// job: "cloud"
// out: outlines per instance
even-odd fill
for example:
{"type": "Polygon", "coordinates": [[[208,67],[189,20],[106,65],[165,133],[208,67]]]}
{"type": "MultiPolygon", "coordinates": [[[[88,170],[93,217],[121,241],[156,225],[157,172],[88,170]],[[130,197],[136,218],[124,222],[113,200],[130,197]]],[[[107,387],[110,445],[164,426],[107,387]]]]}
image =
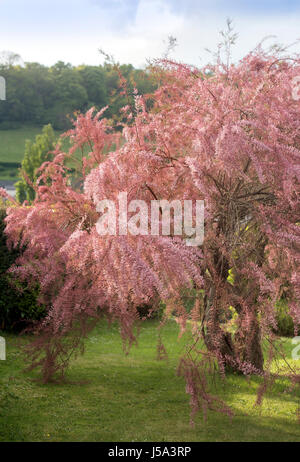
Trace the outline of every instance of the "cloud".
{"type": "Polygon", "coordinates": [[[261,2],[259,12],[252,7],[235,9],[237,2],[232,0],[225,3],[218,0],[205,1],[186,0],[182,1],[162,0],[140,0],[134,21],[123,31],[122,35],[112,34],[104,40],[109,50],[118,60],[131,62],[137,65],[145,62],[146,58],[160,57],[164,49],[164,42],[170,34],[178,38],[178,45],[174,53],[174,58],[185,62],[199,65],[208,61],[210,56],[206,53],[205,48],[216,50],[220,39],[220,31],[225,29],[227,16],[230,16],[239,35],[236,45],[233,49],[233,59],[238,60],[251,50],[265,37],[269,35],[277,35],[276,41],[288,44],[293,42],[300,37],[300,12],[281,11],[268,9],[265,7],[262,11],[261,2]]]}
{"type": "Polygon", "coordinates": [[[25,61],[38,61],[48,65],[60,60],[77,64],[99,64],[102,60],[97,48],[103,49],[121,63],[130,62],[137,66],[145,64],[147,58],[160,57],[165,50],[167,37],[171,35],[177,37],[179,44],[173,55],[175,59],[199,65],[207,62],[209,58],[204,48],[215,49],[220,38],[219,31],[225,27],[228,15],[234,20],[235,29],[240,35],[232,56],[236,60],[255,47],[260,40],[267,35],[278,35],[278,42],[291,43],[300,36],[300,18],[299,1],[259,0],[246,1],[226,0],[149,0],[46,0],[42,2],[37,0],[0,0],[0,15],[1,19],[0,38],[0,50],[8,49],[19,53],[25,61]]]}

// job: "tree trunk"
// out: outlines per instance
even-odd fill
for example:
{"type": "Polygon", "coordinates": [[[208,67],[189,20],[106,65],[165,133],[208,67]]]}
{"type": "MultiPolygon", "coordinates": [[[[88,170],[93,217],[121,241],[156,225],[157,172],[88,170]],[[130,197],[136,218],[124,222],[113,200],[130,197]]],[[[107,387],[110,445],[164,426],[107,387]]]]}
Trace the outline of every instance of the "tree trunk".
{"type": "Polygon", "coordinates": [[[249,363],[258,371],[261,372],[263,371],[264,360],[263,355],[261,344],[261,333],[259,323],[255,315],[254,315],[252,320],[248,329],[245,330],[241,328],[238,331],[235,336],[235,343],[237,348],[237,352],[241,361],[249,363]]]}
{"type": "MultiPolygon", "coordinates": [[[[250,364],[258,373],[263,371],[264,360],[261,345],[261,335],[259,323],[255,312],[247,329],[243,329],[243,322],[234,337],[222,329],[220,320],[216,309],[211,309],[212,305],[216,303],[215,296],[215,290],[212,286],[209,293],[209,297],[205,297],[205,314],[202,323],[202,332],[205,344],[208,350],[216,355],[218,361],[224,365],[227,370],[241,371],[239,365],[244,362],[250,364]]],[[[242,316],[241,310],[237,309],[239,316],[242,316]]]]}
{"type": "Polygon", "coordinates": [[[220,325],[219,317],[216,309],[212,309],[212,305],[216,302],[215,289],[213,286],[210,290],[208,298],[206,295],[204,302],[205,308],[204,316],[202,322],[202,333],[206,347],[211,352],[215,354],[220,365],[221,362],[226,367],[230,367],[231,362],[230,359],[235,359],[235,351],[231,334],[227,332],[224,332],[220,325]]]}

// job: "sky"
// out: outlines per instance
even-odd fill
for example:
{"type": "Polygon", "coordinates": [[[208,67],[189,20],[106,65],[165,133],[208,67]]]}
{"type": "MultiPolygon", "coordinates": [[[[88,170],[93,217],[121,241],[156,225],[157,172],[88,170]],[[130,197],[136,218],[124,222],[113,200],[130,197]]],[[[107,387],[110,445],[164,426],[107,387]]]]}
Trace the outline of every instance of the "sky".
{"type": "MultiPolygon", "coordinates": [[[[165,53],[169,36],[176,37],[178,44],[170,56],[176,60],[199,66],[203,65],[211,60],[206,48],[215,51],[220,39],[220,31],[226,29],[226,18],[232,18],[234,29],[238,34],[237,42],[233,50],[233,61],[238,60],[251,50],[266,36],[277,36],[266,40],[266,44],[277,42],[288,45],[300,38],[300,0],[134,0],[0,0],[0,51],[8,50],[19,54],[25,62],[39,62],[46,65],[51,65],[60,60],[75,65],[86,64],[97,65],[103,63],[104,58],[99,52],[99,47],[114,57],[115,61],[122,63],[131,63],[137,67],[143,67],[149,59],[160,58],[165,53]]],[[[290,50],[300,52],[300,42],[290,50]]]]}

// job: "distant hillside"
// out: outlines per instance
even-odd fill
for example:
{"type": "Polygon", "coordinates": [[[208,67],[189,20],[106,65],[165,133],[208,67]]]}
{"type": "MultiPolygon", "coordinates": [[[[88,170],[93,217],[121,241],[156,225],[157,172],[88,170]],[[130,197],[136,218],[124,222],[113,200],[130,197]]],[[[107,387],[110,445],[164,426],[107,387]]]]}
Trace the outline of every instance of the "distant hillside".
{"type": "Polygon", "coordinates": [[[9,64],[0,66],[0,75],[6,79],[6,100],[0,100],[0,180],[14,182],[18,179],[18,168],[23,158],[26,139],[33,140],[37,134],[41,132],[43,125],[50,123],[58,135],[72,126],[69,118],[73,118],[77,111],[84,112],[94,105],[98,110],[109,104],[104,116],[112,120],[113,125],[117,128],[122,118],[120,108],[133,101],[133,89],[136,84],[140,94],[152,93],[157,86],[147,71],[136,69],[131,65],[121,65],[118,70],[112,64],[106,63],[101,66],[88,66],[84,65],[75,67],[68,63],[58,62],[54,66],[48,67],[35,63],[27,63],[23,66],[9,64]],[[127,82],[127,95],[125,95],[120,85],[120,72],[127,82]]]}
{"type": "Polygon", "coordinates": [[[24,152],[25,140],[28,139],[33,141],[36,135],[41,132],[42,128],[41,126],[37,126],[27,125],[17,129],[4,130],[0,130],[0,162],[21,162],[23,158],[24,152]]]}
{"type": "MultiPolygon", "coordinates": [[[[27,139],[34,141],[36,135],[40,133],[43,127],[27,125],[17,129],[5,130],[0,130],[0,183],[7,182],[11,183],[17,181],[18,177],[18,170],[24,155],[25,143],[27,139]]],[[[60,131],[56,131],[57,136],[59,136],[61,132],[60,131]]]]}
{"type": "Polygon", "coordinates": [[[106,63],[102,66],[88,66],[84,65],[75,67],[68,63],[58,62],[53,66],[47,67],[37,63],[27,63],[23,66],[17,65],[0,65],[0,75],[6,79],[6,101],[0,101],[0,130],[15,128],[25,124],[41,126],[50,123],[54,129],[65,130],[70,127],[70,119],[76,111],[84,112],[94,105],[98,110],[108,105],[109,107],[105,113],[105,117],[112,119],[116,126],[121,119],[120,108],[128,104],[128,99],[133,101],[132,92],[135,84],[140,94],[152,93],[155,87],[153,78],[145,71],[136,69],[131,65],[122,65],[117,69],[111,64],[106,63]],[[127,82],[127,95],[124,95],[120,83],[120,72],[127,82]]]}

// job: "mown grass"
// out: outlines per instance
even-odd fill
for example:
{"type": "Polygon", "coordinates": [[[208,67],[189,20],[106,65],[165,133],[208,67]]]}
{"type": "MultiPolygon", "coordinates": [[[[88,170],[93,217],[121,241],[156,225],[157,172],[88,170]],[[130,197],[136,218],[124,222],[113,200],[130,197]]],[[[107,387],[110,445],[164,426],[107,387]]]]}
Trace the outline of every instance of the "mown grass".
{"type": "MultiPolygon", "coordinates": [[[[25,125],[19,128],[7,130],[0,130],[0,180],[18,181],[18,168],[14,164],[21,163],[24,156],[25,146],[25,142],[27,139],[33,141],[35,140],[36,135],[41,133],[43,127],[41,126],[25,125]],[[8,163],[12,164],[11,166],[7,165],[8,163]]],[[[60,132],[55,131],[56,135],[59,136],[60,132]]]]}
{"type": "Polygon", "coordinates": [[[24,156],[25,140],[30,139],[28,140],[34,141],[36,135],[42,132],[42,127],[29,125],[27,126],[23,126],[20,128],[8,130],[0,130],[0,162],[21,162],[24,156]]]}
{"type": "MultiPolygon", "coordinates": [[[[142,325],[138,346],[134,346],[128,356],[124,355],[117,325],[108,328],[104,322],[90,335],[86,343],[86,353],[72,362],[68,375],[69,383],[43,385],[33,380],[37,373],[23,373],[24,356],[18,345],[19,337],[2,333],[7,343],[7,360],[0,363],[0,441],[200,441],[300,441],[300,427],[296,420],[295,414],[300,397],[284,392],[287,384],[284,379],[276,385],[273,392],[267,395],[260,409],[254,406],[259,379],[255,379],[248,383],[242,376],[230,375],[225,387],[218,381],[218,391],[234,411],[235,415],[232,421],[225,415],[210,412],[206,423],[198,415],[195,427],[191,427],[189,421],[189,397],[185,392],[184,380],[176,375],[178,358],[184,351],[189,333],[178,339],[178,328],[175,322],[170,321],[164,328],[162,336],[169,355],[167,362],[156,360],[157,322],[149,320],[142,325]]],[[[292,349],[291,339],[285,339],[285,347],[289,357],[292,349]]],[[[23,337],[23,343],[29,340],[23,337]]]]}
{"type": "MultiPolygon", "coordinates": [[[[25,141],[29,140],[34,142],[36,135],[42,132],[42,126],[25,125],[20,128],[7,130],[0,130],[0,187],[1,185],[1,181],[6,182],[17,182],[19,178],[19,169],[24,156],[25,148],[25,141]]],[[[69,139],[65,138],[61,140],[61,147],[64,152],[67,152],[70,147],[69,139]]],[[[79,161],[82,157],[82,153],[78,150],[75,154],[79,161]]],[[[72,168],[76,167],[75,162],[68,162],[68,166],[72,168]]],[[[62,132],[54,130],[56,136],[58,139],[62,132]]],[[[85,156],[91,149],[87,146],[84,152],[85,156]]]]}

